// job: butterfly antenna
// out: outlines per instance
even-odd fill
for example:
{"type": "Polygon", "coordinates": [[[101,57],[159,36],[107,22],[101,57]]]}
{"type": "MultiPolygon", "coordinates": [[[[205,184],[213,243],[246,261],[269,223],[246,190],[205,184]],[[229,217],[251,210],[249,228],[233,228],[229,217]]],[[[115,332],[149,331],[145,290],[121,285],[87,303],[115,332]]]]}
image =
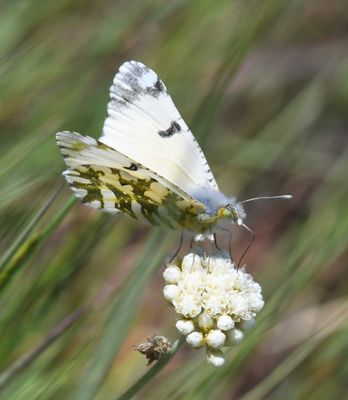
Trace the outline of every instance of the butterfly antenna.
{"type": "Polygon", "coordinates": [[[291,199],[294,197],[291,195],[276,195],[274,196],[265,196],[253,198],[248,199],[238,202],[241,203],[245,203],[254,201],[259,200],[277,199],[291,199]]]}
{"type": "Polygon", "coordinates": [[[252,236],[250,241],[248,245],[242,254],[238,262],[237,266],[237,270],[239,269],[242,261],[245,256],[251,247],[255,240],[255,234],[248,226],[243,223],[240,225],[242,226],[251,233],[252,236]]]}

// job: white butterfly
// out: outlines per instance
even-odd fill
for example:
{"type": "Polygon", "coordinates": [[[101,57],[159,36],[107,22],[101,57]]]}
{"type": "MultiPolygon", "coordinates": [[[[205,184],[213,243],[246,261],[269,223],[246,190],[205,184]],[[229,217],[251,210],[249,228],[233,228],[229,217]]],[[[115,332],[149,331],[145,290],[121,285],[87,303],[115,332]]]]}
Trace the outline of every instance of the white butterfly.
{"type": "Polygon", "coordinates": [[[235,198],[229,198],[220,192],[203,153],[188,127],[177,110],[163,83],[155,72],[139,62],[132,61],[123,63],[116,75],[110,90],[110,100],[108,106],[108,115],[104,124],[102,136],[98,140],[72,132],[57,132],[57,140],[68,167],[64,175],[75,194],[85,204],[95,208],[100,208],[113,213],[121,211],[137,219],[145,220],[153,224],[164,224],[172,228],[182,227],[199,234],[211,234],[228,224],[234,223],[241,225],[245,215],[241,202],[237,202],[235,198]]]}

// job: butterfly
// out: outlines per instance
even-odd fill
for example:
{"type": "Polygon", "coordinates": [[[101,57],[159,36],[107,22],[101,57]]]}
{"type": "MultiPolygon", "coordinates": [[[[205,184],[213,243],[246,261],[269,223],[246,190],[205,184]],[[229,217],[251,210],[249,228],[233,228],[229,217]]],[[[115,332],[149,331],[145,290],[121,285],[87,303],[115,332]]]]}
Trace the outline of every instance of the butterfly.
{"type": "Polygon", "coordinates": [[[155,72],[140,62],[130,61],[122,64],[112,83],[106,118],[99,140],[73,132],[65,131],[56,134],[56,138],[67,167],[63,174],[77,198],[88,206],[112,213],[122,212],[138,220],[142,220],[154,225],[165,225],[174,229],[183,228],[201,235],[210,235],[230,224],[242,225],[245,215],[242,203],[231,197],[226,196],[220,191],[202,150],[176,108],[163,82],[155,72]]]}

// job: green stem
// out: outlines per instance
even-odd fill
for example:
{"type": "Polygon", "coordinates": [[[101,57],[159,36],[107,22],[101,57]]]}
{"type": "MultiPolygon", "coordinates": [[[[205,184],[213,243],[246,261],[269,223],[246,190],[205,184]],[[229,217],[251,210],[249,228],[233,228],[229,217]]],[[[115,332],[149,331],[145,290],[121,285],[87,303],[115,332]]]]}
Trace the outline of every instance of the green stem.
{"type": "MultiPolygon", "coordinates": [[[[71,197],[53,219],[49,226],[41,232],[26,239],[18,248],[17,242],[11,251],[10,256],[6,256],[5,262],[1,265],[0,272],[0,291],[4,289],[14,275],[29,262],[36,252],[50,235],[57,227],[77,200],[75,197],[71,197]]],[[[25,234],[22,239],[29,235],[43,214],[42,212],[37,219],[33,220],[28,231],[25,231],[25,234]]],[[[55,197],[53,196],[47,207],[51,204],[55,197]]]]}
{"type": "Polygon", "coordinates": [[[145,387],[148,382],[152,380],[169,362],[177,352],[182,345],[185,341],[185,337],[181,336],[180,338],[176,340],[171,348],[170,352],[164,356],[150,369],[139,379],[125,392],[121,396],[116,399],[118,400],[127,400],[133,398],[139,391],[145,387]]]}
{"type": "Polygon", "coordinates": [[[29,236],[38,223],[57,197],[62,190],[65,185],[61,185],[54,193],[51,197],[43,206],[32,219],[9,248],[2,257],[0,261],[0,271],[4,269],[6,265],[19,249],[23,243],[29,236]]]}
{"type": "Polygon", "coordinates": [[[68,316],[55,327],[51,330],[44,340],[35,348],[27,353],[23,356],[17,360],[7,369],[0,374],[0,392],[15,378],[24,370],[28,367],[52,345],[59,338],[72,326],[83,316],[85,315],[89,308],[85,306],[81,306],[68,316]]]}

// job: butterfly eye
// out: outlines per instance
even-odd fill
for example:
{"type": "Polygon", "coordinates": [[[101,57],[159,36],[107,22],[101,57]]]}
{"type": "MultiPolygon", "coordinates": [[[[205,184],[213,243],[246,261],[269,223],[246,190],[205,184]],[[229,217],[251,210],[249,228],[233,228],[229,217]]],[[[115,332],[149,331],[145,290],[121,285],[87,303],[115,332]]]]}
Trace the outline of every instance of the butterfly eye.
{"type": "Polygon", "coordinates": [[[221,218],[225,218],[232,217],[233,214],[231,210],[225,207],[223,207],[219,209],[217,215],[221,218]]]}
{"type": "Polygon", "coordinates": [[[224,209],[227,210],[229,214],[228,216],[231,217],[239,226],[241,223],[241,217],[237,209],[233,205],[229,205],[224,209]]]}

